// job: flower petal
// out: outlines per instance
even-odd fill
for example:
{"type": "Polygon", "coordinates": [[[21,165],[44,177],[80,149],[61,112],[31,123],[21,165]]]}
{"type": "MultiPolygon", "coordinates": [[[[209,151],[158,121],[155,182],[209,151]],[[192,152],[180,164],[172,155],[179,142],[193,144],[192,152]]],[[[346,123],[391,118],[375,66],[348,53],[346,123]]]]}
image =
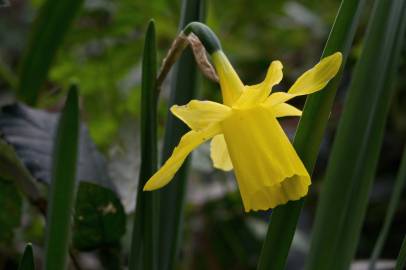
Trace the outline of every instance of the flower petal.
{"type": "Polygon", "coordinates": [[[256,105],[264,101],[268,97],[272,90],[272,87],[277,84],[281,81],[283,76],[282,69],[283,67],[281,61],[273,61],[268,69],[266,77],[264,81],[258,84],[250,86],[246,86],[244,91],[239,98],[233,105],[233,107],[238,108],[248,108],[256,105]]]}
{"type": "Polygon", "coordinates": [[[270,95],[263,104],[263,105],[267,107],[271,107],[275,105],[280,103],[285,102],[297,96],[310,94],[320,90],[326,86],[329,81],[336,75],[340,67],[342,59],[342,55],[339,51],[337,53],[322,59],[319,63],[299,77],[292,87],[286,92],[277,92],[270,95]]]}
{"type": "Polygon", "coordinates": [[[269,114],[269,109],[259,106],[254,108],[246,110],[235,110],[231,116],[221,122],[223,132],[234,168],[239,188],[246,211],[255,210],[265,210],[285,203],[290,200],[297,200],[306,195],[310,184],[310,177],[292,145],[275,117],[269,114]]]}
{"type": "Polygon", "coordinates": [[[275,117],[297,116],[301,116],[302,115],[302,111],[291,105],[286,103],[279,103],[271,108],[275,117]]]}
{"type": "Polygon", "coordinates": [[[171,156],[165,163],[148,181],[145,185],[143,189],[145,191],[149,191],[157,189],[162,187],[169,183],[174,176],[178,169],[179,169],[190,152],[204,142],[208,140],[221,132],[221,128],[219,124],[215,124],[208,127],[208,128],[198,131],[191,130],[183,136],[180,141],[178,145],[174,150],[171,156]]]}
{"type": "Polygon", "coordinates": [[[230,106],[237,100],[244,90],[244,86],[234,69],[225,55],[222,51],[217,51],[211,55],[215,67],[219,77],[220,83],[223,99],[223,104],[230,106]]]}
{"type": "Polygon", "coordinates": [[[210,125],[220,121],[226,117],[231,113],[231,108],[228,107],[219,103],[208,101],[203,101],[192,100],[188,104],[181,106],[175,105],[171,107],[171,111],[174,115],[180,119],[192,129],[195,130],[200,130],[205,128],[210,125]]]}
{"type": "Polygon", "coordinates": [[[325,87],[330,80],[336,75],[340,68],[342,60],[342,54],[339,52],[337,52],[323,59],[311,69],[302,74],[292,86],[288,91],[288,93],[296,95],[304,95],[312,93],[317,91],[325,87]]]}
{"type": "Polygon", "coordinates": [[[212,138],[211,145],[210,149],[211,153],[210,155],[213,162],[214,167],[225,171],[229,171],[233,169],[233,165],[230,158],[225,140],[223,134],[219,134],[212,138]]]}

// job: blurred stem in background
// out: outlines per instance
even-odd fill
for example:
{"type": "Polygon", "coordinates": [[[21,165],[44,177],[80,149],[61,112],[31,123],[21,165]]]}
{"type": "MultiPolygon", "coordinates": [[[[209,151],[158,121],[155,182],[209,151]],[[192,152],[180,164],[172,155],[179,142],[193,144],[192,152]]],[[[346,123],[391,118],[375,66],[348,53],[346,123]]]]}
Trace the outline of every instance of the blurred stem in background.
{"type": "Polygon", "coordinates": [[[30,37],[20,64],[20,71],[18,83],[18,95],[19,99],[31,105],[35,105],[38,99],[39,93],[47,78],[49,70],[59,48],[62,44],[64,38],[71,25],[83,4],[83,0],[48,0],[43,3],[33,24],[33,28],[30,33],[30,37]]]}
{"type": "Polygon", "coordinates": [[[45,242],[45,256],[44,269],[49,270],[59,269],[62,270],[67,269],[67,260],[69,245],[71,238],[71,228],[76,189],[76,171],[78,150],[79,134],[79,119],[78,96],[78,91],[76,86],[72,86],[68,94],[65,107],[62,112],[59,120],[58,127],[54,143],[54,147],[52,165],[52,178],[49,193],[49,200],[45,242]]]}
{"type": "Polygon", "coordinates": [[[368,202],[368,198],[374,177],[379,155],[392,93],[394,89],[393,85],[404,39],[406,1],[402,0],[389,1],[385,0],[376,0],[367,31],[361,56],[356,65],[344,108],[337,131],[317,209],[310,252],[306,269],[312,270],[325,269],[336,270],[349,269],[357,246],[368,202]]]}
{"type": "Polygon", "coordinates": [[[141,162],[136,205],[132,237],[129,265],[130,270],[142,269],[149,270],[155,270],[159,261],[157,257],[157,248],[159,219],[158,212],[159,209],[158,192],[144,192],[143,188],[146,182],[154,173],[157,169],[157,101],[156,74],[156,51],[155,28],[154,21],[150,21],[146,32],[142,66],[141,110],[141,162]]]}
{"type": "MultiPolygon", "coordinates": [[[[364,8],[365,0],[356,1],[350,0],[343,0],[338,12],[329,37],[322,55],[322,58],[339,50],[343,55],[343,61],[341,73],[335,77],[324,90],[308,97],[297,130],[293,143],[296,150],[311,175],[315,164],[334,100],[342,75],[342,71],[349,53],[359,21],[360,15],[364,8]]],[[[292,201],[273,210],[265,241],[262,248],[257,269],[260,270],[267,270],[271,269],[280,270],[285,269],[286,261],[302,207],[304,199],[296,201],[292,201]]]]}
{"type": "Polygon", "coordinates": [[[388,207],[383,225],[376,242],[370,261],[369,270],[375,270],[376,262],[381,254],[390,228],[397,208],[406,182],[406,147],[405,145],[403,152],[402,158],[399,169],[397,177],[393,187],[393,191],[388,207]]]}
{"type": "MultiPolygon", "coordinates": [[[[170,270],[175,269],[181,235],[184,206],[185,193],[187,182],[187,174],[188,162],[187,161],[177,173],[173,179],[173,181],[160,191],[154,191],[159,193],[160,202],[159,245],[159,252],[158,254],[160,270],[170,270]]],[[[197,69],[191,49],[187,48],[182,55],[173,70],[172,81],[170,89],[170,98],[168,104],[168,108],[175,104],[186,104],[196,96],[197,80],[197,69]]],[[[166,123],[164,139],[162,160],[167,160],[174,148],[178,143],[183,134],[187,132],[188,128],[171,114],[169,113],[166,123]]],[[[205,7],[204,0],[183,0],[182,5],[182,11],[179,29],[182,30],[189,22],[196,21],[203,21],[205,12],[205,7]]]]}
{"type": "Polygon", "coordinates": [[[395,270],[400,270],[405,269],[406,263],[406,235],[403,240],[402,246],[401,246],[397,260],[395,268],[395,270]]]}

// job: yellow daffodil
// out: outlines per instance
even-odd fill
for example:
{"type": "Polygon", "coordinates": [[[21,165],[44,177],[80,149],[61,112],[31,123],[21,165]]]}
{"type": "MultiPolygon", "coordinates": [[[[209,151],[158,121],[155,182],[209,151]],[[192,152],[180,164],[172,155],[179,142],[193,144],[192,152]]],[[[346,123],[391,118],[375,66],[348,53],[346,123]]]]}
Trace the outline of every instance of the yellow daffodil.
{"type": "Polygon", "coordinates": [[[241,195],[245,211],[256,210],[265,210],[285,203],[290,200],[298,200],[307,194],[308,187],[311,183],[310,176],[282,128],[278,122],[277,118],[287,116],[300,116],[302,111],[284,102],[297,96],[310,94],[320,90],[334,77],[340,68],[342,55],[338,52],[321,60],[317,65],[300,76],[287,92],[276,92],[271,94],[272,88],[282,80],[282,65],[280,61],[275,61],[271,63],[264,81],[258,84],[249,86],[244,85],[222,51],[218,50],[212,53],[211,57],[219,77],[223,100],[223,104],[210,101],[203,101],[193,100],[182,106],[173,106],[170,111],[189,126],[191,130],[183,136],[171,156],[164,164],[149,180],[144,187],[145,192],[161,188],[170,182],[190,152],[201,144],[211,139],[211,158],[215,167],[227,171],[234,169],[236,178],[241,195]]]}

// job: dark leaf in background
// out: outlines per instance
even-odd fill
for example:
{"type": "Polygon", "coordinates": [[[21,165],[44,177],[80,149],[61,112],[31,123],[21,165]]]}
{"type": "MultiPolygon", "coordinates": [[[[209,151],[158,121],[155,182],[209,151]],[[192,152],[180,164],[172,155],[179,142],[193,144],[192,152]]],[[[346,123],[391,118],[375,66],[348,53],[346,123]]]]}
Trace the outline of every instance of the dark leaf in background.
{"type": "MultiPolygon", "coordinates": [[[[49,184],[51,177],[51,166],[53,142],[59,113],[51,113],[37,109],[33,109],[20,103],[17,103],[12,105],[4,106],[0,113],[0,133],[3,134],[5,140],[13,146],[18,156],[34,177],[49,184]]],[[[109,178],[105,161],[103,157],[97,150],[89,135],[88,130],[84,124],[81,124],[77,179],[91,181],[114,190],[114,186],[109,178]]]]}
{"type": "Polygon", "coordinates": [[[79,186],[77,197],[74,220],[73,239],[73,243],[76,248],[80,250],[90,250],[101,246],[105,246],[117,244],[125,231],[126,221],[126,216],[124,212],[124,209],[117,195],[109,189],[99,186],[95,184],[82,181],[79,186]]]}
{"type": "Polygon", "coordinates": [[[22,209],[22,200],[20,195],[15,185],[12,181],[8,181],[0,178],[0,203],[1,207],[0,216],[0,243],[10,243],[13,238],[13,230],[20,225],[20,221],[22,209]]]}

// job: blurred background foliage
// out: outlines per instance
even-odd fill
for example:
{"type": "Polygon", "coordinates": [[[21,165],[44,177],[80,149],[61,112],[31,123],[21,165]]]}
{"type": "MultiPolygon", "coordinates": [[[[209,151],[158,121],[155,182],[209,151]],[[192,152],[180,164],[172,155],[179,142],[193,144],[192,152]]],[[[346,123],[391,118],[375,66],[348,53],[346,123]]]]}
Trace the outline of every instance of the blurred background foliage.
{"type": "MultiPolygon", "coordinates": [[[[119,193],[126,212],[131,215],[134,207],[139,165],[138,128],[140,108],[141,58],[144,34],[148,20],[153,17],[156,21],[158,60],[162,60],[177,32],[180,8],[180,0],[135,1],[131,0],[86,0],[82,10],[66,37],[51,70],[48,82],[39,99],[39,107],[52,111],[59,110],[68,85],[73,81],[79,83],[82,115],[89,128],[91,138],[107,158],[109,173],[119,193]]],[[[225,51],[246,84],[255,83],[263,78],[270,62],[276,58],[284,62],[284,79],[278,89],[286,89],[297,76],[317,62],[339,6],[340,0],[253,1],[245,0],[210,0],[207,6],[207,23],[220,37],[225,51]]],[[[209,146],[204,144],[194,155],[191,171],[182,248],[180,269],[254,269],[265,233],[269,212],[244,214],[232,176],[212,169],[209,158],[209,146]]],[[[396,83],[396,90],[393,98],[377,175],[359,245],[357,258],[366,260],[370,255],[385,213],[406,135],[406,77],[401,75],[396,83]]],[[[301,266],[309,245],[309,235],[319,189],[320,179],[323,175],[333,136],[340,113],[352,67],[359,56],[369,10],[365,10],[351,53],[342,85],[337,97],[314,175],[314,183],[302,214],[292,248],[288,265],[291,270],[301,266]]],[[[34,16],[43,0],[10,0],[10,6],[0,8],[0,59],[5,67],[16,73],[34,16]]],[[[42,219],[25,203],[21,206],[21,198],[16,195],[11,199],[17,202],[6,211],[14,212],[24,211],[20,228],[14,216],[8,219],[0,212],[0,223],[9,222],[15,227],[14,236],[0,232],[0,267],[15,265],[27,239],[40,246],[43,240],[42,219]]],[[[383,253],[383,258],[395,258],[403,237],[406,220],[406,201],[403,197],[383,253]]],[[[200,99],[218,100],[220,96],[218,86],[200,77],[200,99]]],[[[162,136],[166,107],[168,79],[164,86],[159,106],[159,129],[162,136]]],[[[13,91],[0,79],[0,106],[13,99],[13,91]]],[[[289,134],[293,135],[298,119],[285,119],[282,124],[289,134]]],[[[0,203],[13,187],[0,178],[0,203]]],[[[99,267],[89,254],[83,253],[83,259],[90,270],[99,267]]],[[[128,254],[129,243],[129,229],[123,239],[122,253],[128,254]]],[[[120,249],[99,247],[99,254],[110,255],[120,249]]],[[[403,49],[400,73],[406,73],[405,53],[403,49]]],[[[294,100],[295,105],[302,106],[304,99],[294,100]]]]}

